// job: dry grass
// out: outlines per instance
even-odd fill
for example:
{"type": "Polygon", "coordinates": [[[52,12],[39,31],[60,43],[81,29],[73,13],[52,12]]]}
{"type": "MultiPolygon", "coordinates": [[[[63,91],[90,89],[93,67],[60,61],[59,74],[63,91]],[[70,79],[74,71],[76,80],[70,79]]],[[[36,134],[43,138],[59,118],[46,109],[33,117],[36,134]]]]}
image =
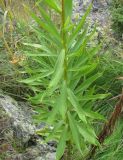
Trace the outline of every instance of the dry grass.
{"type": "Polygon", "coordinates": [[[26,11],[24,7],[25,5],[30,7],[31,9],[34,8],[35,8],[35,4],[34,0],[17,0],[19,1],[15,0],[0,0],[0,8],[2,8],[5,12],[6,10],[10,12],[9,13],[10,17],[18,20],[23,20],[27,22],[28,22],[29,18],[29,16],[26,11]]]}

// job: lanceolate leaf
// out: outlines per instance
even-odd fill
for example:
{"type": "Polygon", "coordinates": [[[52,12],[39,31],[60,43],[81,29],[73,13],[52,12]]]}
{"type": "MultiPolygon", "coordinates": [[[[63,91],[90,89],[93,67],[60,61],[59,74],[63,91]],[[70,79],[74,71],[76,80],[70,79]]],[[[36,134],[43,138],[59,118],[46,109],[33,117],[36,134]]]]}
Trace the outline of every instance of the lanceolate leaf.
{"type": "Polygon", "coordinates": [[[41,74],[41,73],[36,75],[30,76],[32,77],[19,81],[26,84],[30,84],[34,82],[38,82],[40,80],[45,77],[47,77],[53,73],[52,69],[51,71],[47,72],[41,74]]]}
{"type": "Polygon", "coordinates": [[[71,46],[73,42],[76,38],[81,30],[85,24],[85,21],[91,9],[92,5],[90,5],[87,10],[85,14],[82,18],[78,25],[76,26],[74,31],[71,35],[68,41],[69,43],[69,48],[71,46]]]}
{"type": "Polygon", "coordinates": [[[54,70],[53,78],[52,79],[49,85],[49,88],[54,87],[56,87],[57,83],[58,84],[62,77],[63,73],[63,67],[65,55],[65,51],[63,50],[62,50],[58,57],[54,70]]]}
{"type": "Polygon", "coordinates": [[[48,118],[47,121],[50,125],[51,124],[54,122],[56,115],[58,112],[58,108],[54,105],[53,109],[52,109],[51,113],[48,118]]]}
{"type": "Polygon", "coordinates": [[[97,145],[98,143],[97,139],[96,138],[98,137],[94,136],[94,133],[93,135],[94,130],[92,133],[92,128],[88,128],[90,127],[83,125],[85,124],[78,124],[77,126],[80,133],[84,138],[85,140],[92,144],[97,145]]]}
{"type": "Polygon", "coordinates": [[[44,0],[47,4],[48,5],[57,12],[60,13],[61,13],[61,10],[59,6],[58,7],[58,2],[57,4],[55,0],[44,0]]]}
{"type": "Polygon", "coordinates": [[[37,81],[42,77],[40,76],[42,75],[39,74],[35,75],[26,79],[20,80],[19,82],[27,84],[37,81]]]}
{"type": "Polygon", "coordinates": [[[80,142],[80,137],[79,133],[76,122],[74,118],[70,113],[71,112],[68,112],[68,116],[70,128],[72,133],[72,135],[74,142],[75,143],[77,147],[80,152],[81,153],[82,153],[81,148],[81,143],[80,145],[81,140],[80,142]]]}
{"type": "Polygon", "coordinates": [[[33,30],[37,35],[42,42],[42,39],[53,45],[57,48],[61,47],[62,45],[60,41],[57,41],[57,39],[53,37],[53,36],[46,32],[42,31],[42,29],[41,28],[33,27],[33,30]]]}
{"type": "Polygon", "coordinates": [[[87,35],[88,27],[86,27],[82,33],[83,34],[80,34],[77,41],[72,49],[73,52],[76,52],[81,46],[83,41],[87,35]]]}
{"type": "Polygon", "coordinates": [[[78,115],[81,120],[86,123],[87,122],[86,119],[84,111],[83,111],[78,102],[76,97],[73,92],[69,89],[68,90],[68,100],[70,101],[78,115]]]}
{"type": "Polygon", "coordinates": [[[38,5],[39,9],[39,10],[41,14],[46,22],[47,23],[49,24],[54,31],[55,33],[56,31],[57,36],[59,34],[57,29],[56,28],[54,24],[51,20],[50,16],[48,15],[46,11],[39,6],[38,5]]]}
{"type": "Polygon", "coordinates": [[[57,145],[56,156],[56,160],[61,160],[59,159],[63,156],[65,149],[66,145],[67,133],[67,127],[65,126],[62,133],[61,134],[60,140],[58,146],[57,145]]]}
{"type": "Polygon", "coordinates": [[[84,91],[97,79],[103,74],[100,73],[95,74],[94,76],[92,76],[86,80],[76,89],[76,93],[79,93],[84,91]]]}
{"type": "Polygon", "coordinates": [[[98,119],[106,121],[104,120],[106,120],[104,116],[96,112],[90,110],[86,110],[85,112],[86,116],[91,118],[94,119],[98,119]]]}
{"type": "Polygon", "coordinates": [[[88,74],[88,72],[93,66],[97,66],[97,64],[95,62],[94,64],[88,65],[83,65],[82,67],[72,68],[68,70],[70,71],[75,72],[79,71],[78,72],[80,71],[84,76],[87,72],[88,74]]]}
{"type": "Polygon", "coordinates": [[[47,53],[45,52],[41,52],[37,54],[33,53],[35,52],[32,53],[28,51],[25,51],[26,56],[33,57],[56,57],[56,55],[47,53]]]}
{"type": "Polygon", "coordinates": [[[103,99],[110,95],[111,94],[95,94],[97,95],[92,95],[82,96],[79,98],[79,102],[80,101],[86,100],[84,101],[94,100],[103,99]]]}
{"type": "Polygon", "coordinates": [[[64,0],[65,14],[65,15],[66,20],[69,16],[71,19],[72,13],[72,1],[74,0],[64,0]]]}
{"type": "Polygon", "coordinates": [[[43,19],[42,21],[35,13],[30,12],[31,15],[34,20],[46,31],[50,33],[55,37],[57,41],[61,41],[60,35],[55,32],[57,31],[54,31],[54,29],[50,27],[50,25],[44,22],[43,23],[43,19]]]}
{"type": "Polygon", "coordinates": [[[89,57],[90,59],[98,53],[101,47],[101,45],[99,45],[93,48],[89,51],[89,57]]]}
{"type": "Polygon", "coordinates": [[[22,43],[26,46],[32,47],[36,49],[40,49],[44,51],[49,52],[49,50],[43,45],[37,44],[31,43],[33,44],[29,43],[22,43]]]}
{"type": "Polygon", "coordinates": [[[61,129],[64,124],[64,123],[65,122],[61,121],[59,122],[55,124],[54,123],[54,127],[52,131],[48,136],[45,141],[47,142],[51,140],[53,140],[54,136],[55,138],[56,132],[57,132],[61,129]]]}

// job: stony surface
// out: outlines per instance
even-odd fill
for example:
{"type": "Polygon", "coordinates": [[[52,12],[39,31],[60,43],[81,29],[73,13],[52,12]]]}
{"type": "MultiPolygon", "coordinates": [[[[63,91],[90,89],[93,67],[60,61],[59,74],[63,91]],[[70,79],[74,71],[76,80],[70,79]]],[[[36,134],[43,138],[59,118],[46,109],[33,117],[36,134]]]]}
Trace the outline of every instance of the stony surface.
{"type": "MultiPolygon", "coordinates": [[[[90,16],[89,14],[89,18],[92,24],[93,23],[100,23],[98,24],[102,27],[106,25],[108,21],[109,13],[108,7],[109,7],[110,0],[106,1],[108,0],[94,0],[93,5],[93,6],[90,16]]],[[[82,17],[86,10],[88,6],[92,1],[93,0],[74,0],[73,15],[73,19],[80,19],[82,17]]]]}
{"type": "Polygon", "coordinates": [[[39,144],[38,145],[34,147],[34,146],[27,149],[25,153],[22,155],[23,159],[24,160],[30,160],[28,159],[33,160],[55,160],[55,153],[56,149],[55,148],[45,144],[46,145],[42,144],[44,145],[39,144]]]}
{"type": "MultiPolygon", "coordinates": [[[[103,50],[99,53],[101,54],[105,53],[107,49],[108,48],[112,47],[112,46],[114,42],[112,41],[113,39],[113,33],[111,27],[111,18],[109,9],[110,7],[111,0],[94,0],[93,3],[91,13],[88,15],[86,23],[87,21],[89,25],[89,30],[91,31],[94,27],[96,24],[96,30],[94,39],[94,43],[97,44],[101,43],[103,44],[102,49],[103,50]]],[[[88,6],[92,1],[93,0],[74,0],[73,15],[73,21],[78,22],[84,14],[85,13],[88,6]]]]}
{"type": "MultiPolygon", "coordinates": [[[[0,95],[0,113],[1,111],[0,120],[0,160],[7,160],[8,157],[9,159],[10,160],[55,160],[55,154],[56,148],[51,144],[50,143],[46,144],[42,144],[42,139],[36,135],[35,134],[36,127],[33,123],[32,119],[31,118],[32,111],[29,106],[21,102],[17,103],[15,100],[8,96],[1,94],[0,95]]],[[[39,130],[39,125],[38,128],[39,130]]]]}
{"type": "Polygon", "coordinates": [[[25,104],[25,108],[22,109],[22,106],[17,104],[17,102],[10,97],[9,96],[5,96],[1,95],[0,98],[0,106],[5,112],[11,120],[10,123],[11,121],[11,127],[12,127],[14,132],[14,136],[23,143],[25,143],[30,139],[31,135],[34,135],[35,131],[35,127],[32,123],[30,115],[28,110],[25,104]]]}

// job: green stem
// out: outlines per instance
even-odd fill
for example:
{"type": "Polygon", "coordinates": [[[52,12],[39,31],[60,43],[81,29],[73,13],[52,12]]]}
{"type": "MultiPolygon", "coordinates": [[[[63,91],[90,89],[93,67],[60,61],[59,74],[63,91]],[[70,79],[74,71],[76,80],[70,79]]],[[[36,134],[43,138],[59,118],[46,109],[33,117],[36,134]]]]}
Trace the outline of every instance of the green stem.
{"type": "Polygon", "coordinates": [[[62,12],[61,17],[62,15],[61,19],[62,17],[62,37],[63,47],[65,51],[65,55],[64,66],[64,79],[67,83],[67,53],[66,40],[66,34],[64,30],[65,18],[65,11],[64,7],[65,3],[64,5],[64,0],[62,0],[62,12]]]}
{"type": "MultiPolygon", "coordinates": [[[[63,48],[65,51],[64,67],[64,79],[66,82],[67,85],[67,53],[66,38],[66,31],[64,30],[65,20],[65,6],[64,8],[65,4],[65,0],[62,0],[62,12],[61,16],[62,22],[62,38],[63,48]]],[[[67,159],[71,160],[70,156],[71,158],[71,142],[69,141],[66,142],[67,144],[66,150],[63,156],[64,160],[69,160],[67,159]]],[[[66,123],[68,123],[68,119],[66,119],[66,123]]]]}

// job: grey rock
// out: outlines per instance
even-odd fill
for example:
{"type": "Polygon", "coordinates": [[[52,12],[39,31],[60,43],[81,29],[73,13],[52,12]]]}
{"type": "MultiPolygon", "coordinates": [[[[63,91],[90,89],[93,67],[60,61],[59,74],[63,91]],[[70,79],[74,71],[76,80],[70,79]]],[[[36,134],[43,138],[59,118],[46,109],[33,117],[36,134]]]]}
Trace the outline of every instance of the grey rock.
{"type": "MultiPolygon", "coordinates": [[[[100,26],[102,27],[100,28],[104,28],[110,20],[109,21],[110,17],[110,13],[109,10],[110,0],[94,0],[93,5],[93,7],[90,14],[88,16],[87,20],[89,20],[89,24],[91,21],[91,24],[95,24],[95,22],[100,26]]],[[[76,24],[79,21],[84,14],[88,6],[92,1],[93,0],[74,0],[73,7],[73,20],[76,24]]]]}
{"type": "Polygon", "coordinates": [[[14,155],[12,158],[12,160],[23,160],[23,158],[22,154],[17,154],[19,155],[14,155]]]}
{"type": "MultiPolygon", "coordinates": [[[[9,157],[10,159],[15,160],[55,160],[56,144],[56,142],[52,141],[47,144],[43,144],[42,142],[42,138],[38,136],[35,135],[35,133],[36,129],[41,129],[41,128],[45,127],[45,123],[41,123],[38,127],[38,128],[34,125],[32,120],[31,118],[31,114],[33,114],[33,112],[30,108],[29,106],[22,102],[17,102],[9,96],[3,95],[1,92],[0,95],[0,112],[2,113],[0,116],[0,138],[1,138],[10,143],[17,143],[16,146],[21,148],[21,146],[23,150],[23,144],[25,149],[21,154],[16,151],[16,148],[12,148],[12,150],[10,154],[7,153],[7,158],[9,157]],[[33,140],[35,139],[36,138],[35,144],[33,140]],[[26,146],[24,145],[25,143],[26,145],[26,146]],[[18,143],[19,141],[19,145],[18,143]]],[[[10,151],[10,146],[9,148],[9,153],[10,151]]]]}
{"type": "Polygon", "coordinates": [[[37,146],[33,146],[29,148],[27,148],[25,153],[23,153],[22,158],[23,156],[23,160],[55,160],[56,152],[55,154],[56,149],[54,149],[54,148],[47,145],[48,144],[44,144],[40,145],[42,144],[37,144],[37,146]]]}
{"type": "Polygon", "coordinates": [[[15,100],[8,96],[2,95],[0,95],[0,109],[4,110],[6,114],[10,120],[11,125],[10,128],[12,128],[14,136],[20,141],[22,142],[22,144],[26,143],[35,132],[35,127],[32,122],[29,110],[28,111],[26,106],[25,104],[25,109],[22,109],[22,106],[19,106],[17,102],[15,100]]]}
{"type": "Polygon", "coordinates": [[[55,160],[55,153],[48,153],[46,156],[46,160],[55,160]]]}
{"type": "Polygon", "coordinates": [[[40,157],[38,157],[34,160],[44,160],[44,158],[40,157]]]}

